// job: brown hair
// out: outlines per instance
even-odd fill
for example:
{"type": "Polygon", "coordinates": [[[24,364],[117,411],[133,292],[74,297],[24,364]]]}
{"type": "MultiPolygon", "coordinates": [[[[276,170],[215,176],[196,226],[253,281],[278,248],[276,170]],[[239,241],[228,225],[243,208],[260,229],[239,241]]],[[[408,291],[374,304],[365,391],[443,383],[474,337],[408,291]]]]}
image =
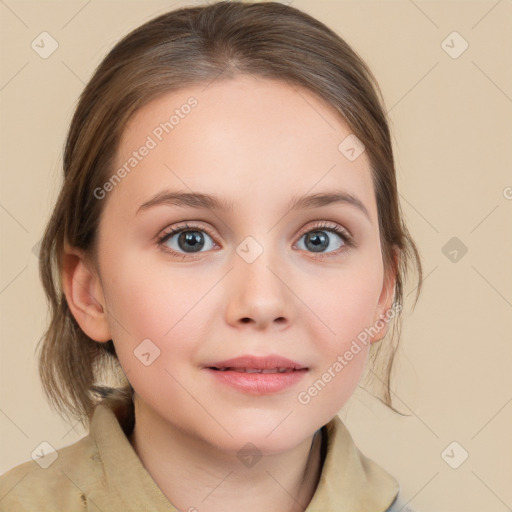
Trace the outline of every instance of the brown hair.
{"type": "MultiPolygon", "coordinates": [[[[93,191],[104,184],[112,173],[118,145],[126,123],[137,110],[160,95],[189,86],[245,74],[280,80],[310,90],[335,109],[364,144],[370,161],[377,205],[384,268],[396,270],[395,305],[402,306],[404,282],[412,259],[419,274],[415,305],[420,294],[422,271],[419,253],[402,219],[398,196],[391,140],[379,86],[364,62],[339,36],[319,21],[297,9],[275,2],[223,2],[180,9],[163,14],[138,27],[117,43],[100,64],[81,95],[69,128],[63,159],[64,182],[41,243],[40,274],[51,312],[51,321],[39,344],[39,370],[44,391],[50,402],[59,413],[73,416],[86,425],[98,399],[115,401],[131,408],[133,391],[118,362],[112,340],[105,343],[94,341],[83,332],[71,313],[61,286],[62,256],[65,242],[83,250],[97,266],[96,244],[99,221],[105,202],[96,199],[93,191]],[[393,247],[400,249],[401,256],[398,262],[393,258],[393,247]],[[107,386],[104,381],[112,376],[115,382],[107,386]]],[[[390,382],[394,357],[400,336],[401,317],[399,312],[392,323],[392,335],[371,347],[372,373],[382,384],[380,399],[392,408],[390,382]]]]}

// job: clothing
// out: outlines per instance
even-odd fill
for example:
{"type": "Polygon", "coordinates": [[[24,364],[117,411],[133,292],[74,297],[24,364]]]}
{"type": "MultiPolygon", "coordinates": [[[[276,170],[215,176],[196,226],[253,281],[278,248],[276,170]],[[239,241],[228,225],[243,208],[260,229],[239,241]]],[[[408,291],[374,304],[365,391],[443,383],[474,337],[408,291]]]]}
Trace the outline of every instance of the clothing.
{"type": "MultiPolygon", "coordinates": [[[[33,460],[18,465],[0,477],[0,512],[6,512],[94,512],[139,512],[143,511],[160,512],[177,512],[147,471],[128,439],[122,417],[118,417],[119,412],[99,403],[95,409],[90,423],[89,434],[75,443],[57,450],[58,457],[46,470],[33,460]]],[[[399,485],[395,478],[360,452],[340,418],[336,416],[323,429],[326,450],[319,482],[314,495],[305,512],[385,512],[398,511],[396,497],[399,491],[399,485]],[[388,509],[394,501],[393,509],[388,509]]]]}

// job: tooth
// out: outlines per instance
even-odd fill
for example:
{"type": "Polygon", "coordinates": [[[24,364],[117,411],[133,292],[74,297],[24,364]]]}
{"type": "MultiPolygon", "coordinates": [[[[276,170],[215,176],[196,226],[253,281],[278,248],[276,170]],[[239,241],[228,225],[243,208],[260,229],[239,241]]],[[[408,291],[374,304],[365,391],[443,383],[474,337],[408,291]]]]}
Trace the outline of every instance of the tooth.
{"type": "Polygon", "coordinates": [[[244,373],[266,373],[264,374],[273,373],[288,373],[296,371],[292,368],[281,367],[269,369],[246,368],[234,367],[219,367],[217,368],[213,368],[219,371],[234,371],[244,373]]]}
{"type": "Polygon", "coordinates": [[[262,373],[266,374],[277,373],[289,373],[295,370],[291,368],[281,367],[269,369],[246,368],[236,367],[220,367],[215,370],[222,371],[232,371],[242,373],[262,373]]]}

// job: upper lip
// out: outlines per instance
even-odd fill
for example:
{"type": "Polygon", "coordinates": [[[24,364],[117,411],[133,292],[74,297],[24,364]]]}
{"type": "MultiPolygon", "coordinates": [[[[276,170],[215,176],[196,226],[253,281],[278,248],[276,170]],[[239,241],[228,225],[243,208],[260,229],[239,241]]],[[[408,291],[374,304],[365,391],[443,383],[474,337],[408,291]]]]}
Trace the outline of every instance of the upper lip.
{"type": "Polygon", "coordinates": [[[307,366],[300,363],[278,355],[258,356],[245,355],[243,356],[216,362],[206,364],[205,368],[235,368],[258,369],[266,369],[283,368],[299,370],[302,369],[307,369],[307,366]]]}

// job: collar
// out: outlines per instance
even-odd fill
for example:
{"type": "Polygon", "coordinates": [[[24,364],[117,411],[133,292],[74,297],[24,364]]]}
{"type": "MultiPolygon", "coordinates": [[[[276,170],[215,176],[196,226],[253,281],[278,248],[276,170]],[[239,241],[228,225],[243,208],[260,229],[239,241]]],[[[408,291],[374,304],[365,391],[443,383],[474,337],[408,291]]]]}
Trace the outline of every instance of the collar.
{"type": "Polygon", "coordinates": [[[323,429],[326,434],[326,453],[319,482],[315,493],[305,512],[323,512],[327,511],[346,512],[385,512],[398,495],[399,485],[396,479],[373,461],[365,456],[356,446],[349,432],[339,417],[335,416],[323,429]]]}
{"type": "MultiPolygon", "coordinates": [[[[328,511],[345,512],[385,512],[399,493],[399,485],[395,478],[359,451],[345,426],[339,417],[335,416],[322,430],[324,434],[325,456],[318,485],[313,497],[305,512],[324,512],[328,511]]],[[[125,511],[150,509],[156,512],[178,512],[161,490],[146,469],[127,438],[125,413],[120,409],[115,410],[100,402],[95,409],[90,423],[89,434],[96,444],[100,460],[103,466],[103,477],[108,489],[108,504],[95,503],[101,507],[125,505],[125,511]]]]}

